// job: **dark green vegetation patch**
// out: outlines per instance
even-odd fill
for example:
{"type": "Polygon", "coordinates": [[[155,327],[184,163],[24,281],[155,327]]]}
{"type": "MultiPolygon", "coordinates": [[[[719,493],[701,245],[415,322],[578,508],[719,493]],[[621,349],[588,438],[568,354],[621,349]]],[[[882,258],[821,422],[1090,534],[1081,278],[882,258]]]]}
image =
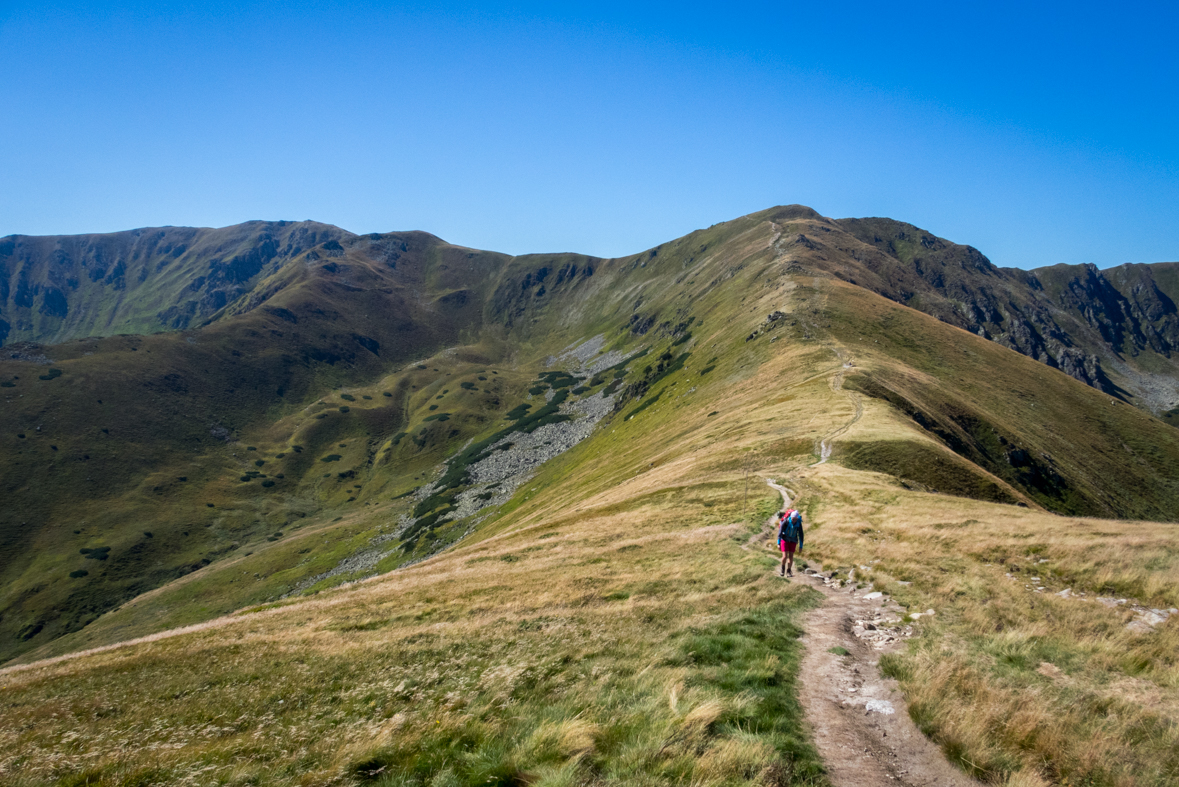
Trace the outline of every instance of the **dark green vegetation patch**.
{"type": "Polygon", "coordinates": [[[506,413],[504,417],[508,420],[516,421],[525,416],[531,408],[533,406],[528,403],[522,403],[506,413]]]}
{"type": "Polygon", "coordinates": [[[457,495],[471,483],[468,467],[489,456],[493,445],[514,432],[530,433],[544,425],[570,420],[570,416],[560,413],[559,409],[570,393],[566,388],[556,392],[551,401],[532,414],[523,416],[512,425],[498,431],[489,437],[472,444],[449,461],[447,471],[437,483],[438,491],[417,504],[411,514],[417,521],[404,534],[403,551],[410,552],[415,548],[421,535],[437,528],[447,516],[458,508],[457,495]]]}
{"type": "Polygon", "coordinates": [[[1012,504],[1018,501],[1008,491],[977,471],[969,464],[928,445],[913,441],[875,441],[871,442],[846,443],[839,448],[838,461],[845,466],[853,469],[884,473],[895,476],[905,484],[930,491],[994,502],[1012,504]]]}

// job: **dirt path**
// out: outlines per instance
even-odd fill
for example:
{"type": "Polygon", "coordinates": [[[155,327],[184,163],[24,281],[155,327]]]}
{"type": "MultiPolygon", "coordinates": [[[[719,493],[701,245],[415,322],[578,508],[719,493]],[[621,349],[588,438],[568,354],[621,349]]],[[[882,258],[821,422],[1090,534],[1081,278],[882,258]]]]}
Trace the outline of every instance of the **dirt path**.
{"type": "Polygon", "coordinates": [[[824,464],[831,457],[833,440],[844,434],[856,423],[860,420],[863,414],[863,403],[859,394],[843,389],[843,381],[847,369],[854,367],[854,363],[844,358],[844,354],[837,349],[833,349],[844,362],[842,368],[831,378],[831,387],[833,392],[846,396],[854,404],[855,410],[854,415],[850,421],[834,430],[821,439],[819,449],[820,459],[814,466],[824,464]]]}
{"type": "MultiPolygon", "coordinates": [[[[877,666],[881,655],[901,647],[912,629],[902,623],[903,611],[886,597],[850,586],[845,588],[819,574],[798,573],[794,580],[807,584],[824,594],[826,601],[803,619],[805,655],[800,670],[800,699],[815,743],[834,787],[874,787],[903,785],[909,787],[977,787],[981,785],[948,763],[937,746],[923,736],[909,717],[906,703],[893,681],[882,677],[877,666]]],[[[767,480],[782,496],[786,507],[791,506],[791,496],[786,488],[767,480]]]]}

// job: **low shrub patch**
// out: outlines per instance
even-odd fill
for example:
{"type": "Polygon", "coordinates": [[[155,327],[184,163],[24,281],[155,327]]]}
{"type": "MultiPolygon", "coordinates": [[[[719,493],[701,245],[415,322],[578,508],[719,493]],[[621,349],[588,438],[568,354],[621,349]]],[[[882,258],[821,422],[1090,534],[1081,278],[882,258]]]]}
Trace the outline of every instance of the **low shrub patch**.
{"type": "Polygon", "coordinates": [[[505,420],[518,420],[526,415],[533,405],[526,403],[522,403],[505,414],[505,420]]]}

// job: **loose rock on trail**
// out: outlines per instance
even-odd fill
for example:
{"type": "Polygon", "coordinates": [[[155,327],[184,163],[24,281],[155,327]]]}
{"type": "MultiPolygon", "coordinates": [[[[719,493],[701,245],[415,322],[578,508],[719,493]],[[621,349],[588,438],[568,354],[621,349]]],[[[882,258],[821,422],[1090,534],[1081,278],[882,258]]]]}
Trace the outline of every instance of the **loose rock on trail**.
{"type": "MultiPolygon", "coordinates": [[[[977,782],[950,764],[935,744],[921,734],[909,716],[907,706],[894,681],[881,677],[878,666],[880,655],[899,648],[913,629],[903,624],[904,611],[882,594],[857,590],[853,583],[846,587],[809,568],[795,578],[824,594],[825,603],[808,613],[803,622],[805,654],[799,671],[799,695],[814,742],[834,787],[877,787],[903,785],[910,787],[980,787],[977,782]]],[[[782,495],[785,507],[793,505],[787,489],[769,480],[766,482],[782,495]]]]}

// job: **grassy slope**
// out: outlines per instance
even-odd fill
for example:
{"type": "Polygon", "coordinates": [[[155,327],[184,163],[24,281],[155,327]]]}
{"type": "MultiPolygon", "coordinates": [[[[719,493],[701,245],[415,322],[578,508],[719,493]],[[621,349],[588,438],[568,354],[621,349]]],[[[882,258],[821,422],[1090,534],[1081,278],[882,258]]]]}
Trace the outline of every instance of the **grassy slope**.
{"type": "MultiPolygon", "coordinates": [[[[303,579],[321,573],[389,528],[407,508],[406,500],[390,500],[432,479],[438,464],[460,444],[503,428],[502,414],[524,399],[542,358],[585,336],[576,330],[610,330],[620,343],[671,346],[668,317],[681,322],[690,302],[711,291],[713,282],[703,277],[690,294],[668,286],[670,278],[683,276],[683,256],[701,258],[708,248],[720,249],[720,263],[751,253],[765,260],[764,241],[749,248],[742,238],[756,223],[739,223],[670,243],[659,263],[659,253],[615,261],[539,257],[517,260],[489,299],[484,344],[428,360],[366,387],[350,386],[351,402],[329,395],[298,410],[287,407],[276,422],[244,426],[236,441],[213,452],[216,471],[203,485],[194,476],[187,482],[201,493],[201,502],[178,499],[174,510],[158,503],[142,514],[173,548],[173,562],[197,571],[170,589],[100,618],[101,612],[160,582],[127,586],[136,576],[108,588],[98,607],[93,596],[110,580],[76,550],[99,545],[87,529],[72,539],[63,524],[89,520],[72,507],[36,551],[36,559],[8,589],[25,615],[9,615],[17,634],[39,620],[32,616],[70,591],[82,615],[61,622],[71,633],[59,642],[45,641],[62,630],[49,628],[29,643],[13,642],[36,655],[46,655],[201,620],[290,591],[303,579]],[[485,361],[506,352],[495,326],[513,323],[513,365],[492,369],[485,361]],[[238,479],[260,459],[268,476],[285,475],[271,490],[238,479]],[[636,300],[648,298],[640,313],[651,318],[653,327],[641,337],[628,329],[636,300]],[[425,421],[431,405],[454,415],[446,424],[425,421]],[[80,566],[96,575],[76,580],[65,575],[80,566]],[[579,325],[566,305],[573,299],[581,303],[579,325]],[[194,510],[209,527],[194,529],[188,525],[194,510]],[[201,540],[186,552],[178,533],[201,540]],[[332,524],[341,529],[325,543],[320,533],[332,524]],[[210,499],[217,507],[202,512],[199,506],[210,499]],[[318,459],[339,454],[340,460],[324,464],[318,459]],[[576,263],[579,275],[561,277],[576,263]],[[478,390],[464,391],[461,384],[475,384],[478,390]],[[284,533],[276,544],[265,539],[284,533]],[[550,270],[539,283],[537,271],[550,270]],[[214,561],[202,570],[199,560],[214,561]]],[[[438,281],[436,270],[451,277],[468,259],[464,252],[457,262],[444,258],[416,277],[403,260],[398,274],[414,285],[452,291],[456,282],[438,281]]],[[[301,316],[314,310],[299,301],[307,288],[287,287],[273,303],[301,316]]],[[[129,518],[125,501],[107,498],[92,503],[112,520],[108,533],[129,518]]],[[[700,323],[726,302],[716,293],[699,303],[700,323]]],[[[442,544],[466,530],[461,522],[433,535],[442,544]]],[[[110,566],[128,551],[128,545],[106,537],[113,550],[110,566]]],[[[120,530],[132,545],[145,542],[140,527],[120,530]]],[[[265,307],[245,317],[268,319],[265,307]]],[[[426,542],[410,558],[438,546],[426,542]]],[[[219,329],[240,331],[240,319],[219,329]]],[[[71,507],[75,500],[67,495],[61,506],[71,507]]],[[[146,429],[167,430],[148,420],[146,429]]],[[[332,302],[316,291],[317,303],[332,302]]],[[[154,410],[134,419],[151,419],[154,410]]]]}
{"type": "MultiPolygon", "coordinates": [[[[85,770],[114,784],[138,779],[175,780],[208,766],[226,783],[355,782],[433,778],[454,783],[511,783],[524,776],[551,784],[579,783],[591,777],[614,782],[821,782],[813,754],[801,735],[799,713],[791,687],[799,656],[793,616],[813,600],[807,592],[785,592],[766,572],[767,558],[741,547],[774,502],[763,486],[755,489],[746,516],[741,516],[740,470],[724,455],[692,458],[712,443],[706,432],[719,427],[731,436],[734,459],[754,432],[797,434],[801,428],[759,418],[754,430],[740,428],[754,413],[737,405],[719,422],[698,408],[705,398],[664,414],[654,407],[583,444],[541,473],[513,511],[476,539],[425,564],[297,604],[243,615],[204,631],[92,657],[120,676],[103,691],[116,712],[82,723],[91,677],[66,678],[57,668],[5,675],[13,722],[35,712],[35,726],[5,741],[17,757],[53,734],[53,712],[79,733],[76,756],[0,765],[32,781],[85,770]],[[129,735],[141,744],[137,754],[117,756],[111,747],[129,735]],[[690,440],[666,428],[683,417],[696,424],[690,440]],[[609,444],[617,445],[617,463],[594,461],[609,444]],[[165,724],[155,708],[168,696],[165,724]],[[52,682],[55,700],[39,696],[52,682]],[[180,748],[151,748],[166,739],[180,748]]],[[[805,453],[777,459],[792,467],[808,458],[805,453]]]]}
{"type": "MultiPolygon", "coordinates": [[[[86,773],[110,783],[175,780],[204,768],[222,783],[356,782],[437,777],[439,783],[625,781],[723,783],[817,779],[789,694],[797,656],[789,622],[807,599],[766,576],[773,559],[746,539],[774,500],[756,480],[744,514],[742,466],[799,485],[810,528],[808,545],[830,569],[872,564],[871,578],[913,609],[938,608],[910,652],[887,663],[913,697],[916,718],[959,762],[988,776],[1104,784],[1166,783],[1175,746],[1174,622],[1145,638],[1122,632],[1125,614],[1090,602],[1048,598],[1003,575],[1035,555],[1036,571],[1080,591],[1125,593],[1153,605],[1173,606],[1176,568],[1172,526],[1089,520],[1044,513],[1021,480],[971,466],[945,445],[965,412],[996,426],[1030,452],[1052,453],[1061,478],[1101,489],[1099,504],[1169,507],[1167,465],[1172,429],[1083,385],[994,345],[833,279],[792,272],[767,249],[773,228],[752,219],[712,231],[740,250],[694,278],[687,260],[702,238],[684,239],[677,251],[614,262],[592,276],[614,298],[602,304],[603,326],[636,312],[656,326],[694,317],[685,362],[572,451],[549,464],[501,513],[459,546],[423,564],[347,588],[216,621],[205,630],[4,675],[4,774],[30,783],[86,773]],[[853,421],[858,395],[864,415],[836,440],[836,461],[870,445],[938,455],[961,472],[910,481],[830,463],[808,470],[818,441],[853,421]],[[1118,493],[1124,475],[1155,472],[1161,492],[1118,493]],[[1033,504],[1028,509],[968,498],[981,488],[1033,504]],[[1068,451],[1067,429],[1085,422],[1089,451],[1068,451]],[[856,378],[888,387],[898,398],[856,394],[856,378]],[[1128,474],[1115,448],[1143,456],[1144,468],[1128,474]],[[1144,701],[1127,704],[1115,696],[1128,687],[1144,701]],[[767,327],[764,315],[776,308],[789,317],[767,327]]],[[[569,309],[537,306],[535,293],[520,312],[532,358],[576,335],[569,309]]],[[[676,339],[655,327],[641,338],[657,356],[676,339]]],[[[614,323],[613,340],[640,341],[614,323]]]]}
{"type": "MultiPolygon", "coordinates": [[[[478,368],[501,349],[491,340],[426,371],[412,369],[408,377],[389,380],[391,398],[379,384],[350,405],[324,394],[380,380],[385,373],[479,334],[482,294],[454,299],[454,270],[479,264],[495,270],[500,254],[471,259],[466,252],[430,243],[402,254],[395,269],[366,257],[349,255],[279,274],[285,281],[259,285],[276,292],[265,304],[188,334],[92,339],[51,347],[52,366],[11,359],[0,360],[6,406],[0,414],[0,472],[7,504],[0,511],[0,553],[4,554],[0,591],[0,654],[10,656],[85,625],[114,605],[280,530],[341,515],[332,509],[350,502],[311,474],[304,458],[339,440],[351,440],[354,455],[344,452],[344,462],[368,462],[382,443],[398,432],[413,413],[415,388],[478,368]],[[273,487],[238,480],[250,470],[266,473],[273,487]],[[87,559],[79,550],[107,546],[108,560],[87,559]],[[288,449],[305,442],[306,454],[288,449]]],[[[481,422],[455,423],[420,449],[433,464],[450,443],[482,428],[481,422]]],[[[475,416],[483,420],[512,405],[484,400],[475,416]]],[[[411,457],[404,468],[417,474],[424,462],[411,457]]]]}

